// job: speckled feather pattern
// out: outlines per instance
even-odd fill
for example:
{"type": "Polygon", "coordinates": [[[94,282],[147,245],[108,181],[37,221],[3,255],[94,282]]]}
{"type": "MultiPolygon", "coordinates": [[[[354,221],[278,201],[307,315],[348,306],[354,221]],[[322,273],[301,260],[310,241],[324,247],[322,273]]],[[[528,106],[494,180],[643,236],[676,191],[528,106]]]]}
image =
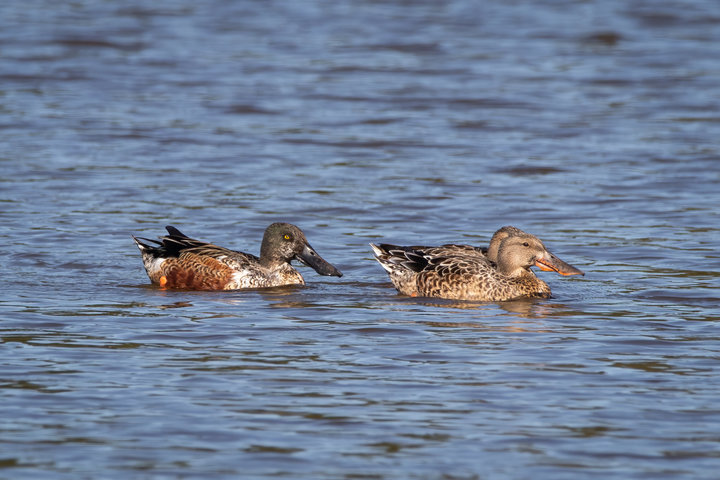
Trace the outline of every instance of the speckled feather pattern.
{"type": "Polygon", "coordinates": [[[521,297],[550,297],[550,289],[545,282],[537,278],[533,272],[526,270],[520,276],[510,277],[499,273],[494,263],[485,256],[484,249],[467,245],[446,245],[438,247],[404,247],[384,244],[373,246],[378,261],[388,271],[391,281],[398,291],[404,295],[468,300],[491,301],[501,301],[521,297]]]}

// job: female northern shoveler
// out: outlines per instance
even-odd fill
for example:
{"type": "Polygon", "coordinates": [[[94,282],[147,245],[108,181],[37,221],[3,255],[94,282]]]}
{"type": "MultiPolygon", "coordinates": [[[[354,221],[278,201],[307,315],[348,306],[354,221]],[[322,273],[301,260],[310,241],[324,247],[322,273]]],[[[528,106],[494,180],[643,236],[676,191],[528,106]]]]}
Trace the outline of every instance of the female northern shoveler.
{"type": "Polygon", "coordinates": [[[535,266],[546,271],[554,271],[563,275],[585,275],[582,271],[564,262],[549,252],[538,238],[514,227],[507,226],[500,229],[494,234],[488,250],[466,245],[445,245],[438,247],[408,247],[385,244],[370,244],[379,263],[389,274],[391,281],[400,293],[411,296],[435,297],[460,300],[501,301],[522,297],[549,297],[551,292],[547,284],[535,276],[530,267],[535,266]]]}
{"type": "Polygon", "coordinates": [[[151,282],[166,288],[184,288],[200,290],[222,290],[269,287],[294,284],[306,284],[301,274],[290,265],[291,260],[296,259],[309,266],[322,275],[342,276],[341,272],[317,254],[307,241],[302,231],[296,226],[286,223],[274,223],[265,230],[260,251],[260,257],[189,238],[174,227],[167,226],[168,236],[160,237],[160,242],[144,238],[133,238],[141,252],[144,265],[151,282]],[[150,245],[142,241],[156,244],[150,245]]]}

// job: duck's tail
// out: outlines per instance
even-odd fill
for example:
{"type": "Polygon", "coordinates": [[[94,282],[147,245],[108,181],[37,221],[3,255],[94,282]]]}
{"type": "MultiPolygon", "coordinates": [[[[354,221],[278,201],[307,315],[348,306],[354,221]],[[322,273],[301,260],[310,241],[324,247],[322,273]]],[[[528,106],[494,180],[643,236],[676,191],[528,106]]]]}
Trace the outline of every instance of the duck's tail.
{"type": "Polygon", "coordinates": [[[131,236],[140,250],[144,257],[165,258],[178,256],[180,252],[184,249],[207,245],[207,243],[190,238],[172,226],[166,226],[169,235],[160,237],[160,241],[141,237],[131,236]]]}
{"type": "Polygon", "coordinates": [[[144,254],[151,254],[161,249],[162,243],[158,241],[142,237],[137,237],[133,235],[132,236],[133,239],[140,251],[144,254]],[[156,245],[151,245],[151,243],[154,244],[156,245]]]}
{"type": "Polygon", "coordinates": [[[400,246],[389,244],[377,244],[369,243],[374,252],[376,258],[383,268],[389,273],[398,273],[398,270],[408,270],[414,272],[421,272],[428,264],[428,260],[419,252],[410,247],[400,246]]]}

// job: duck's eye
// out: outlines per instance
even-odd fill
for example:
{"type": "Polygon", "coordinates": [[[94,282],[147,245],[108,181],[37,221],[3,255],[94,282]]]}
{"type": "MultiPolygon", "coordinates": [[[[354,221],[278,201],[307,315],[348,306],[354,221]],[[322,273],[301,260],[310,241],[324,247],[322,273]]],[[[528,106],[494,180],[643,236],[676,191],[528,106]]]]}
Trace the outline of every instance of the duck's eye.
{"type": "Polygon", "coordinates": [[[528,242],[524,242],[523,245],[525,247],[529,247],[529,243],[528,242]]]}
{"type": "Polygon", "coordinates": [[[284,237],[285,240],[291,240],[291,235],[287,234],[285,234],[284,237]]]}

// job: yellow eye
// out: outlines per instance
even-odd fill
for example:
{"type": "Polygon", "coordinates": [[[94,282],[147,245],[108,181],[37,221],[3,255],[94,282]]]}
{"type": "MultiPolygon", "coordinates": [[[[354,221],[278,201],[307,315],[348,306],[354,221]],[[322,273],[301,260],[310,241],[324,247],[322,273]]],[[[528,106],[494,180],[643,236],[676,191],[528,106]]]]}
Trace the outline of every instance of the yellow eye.
{"type": "Polygon", "coordinates": [[[291,238],[292,237],[288,234],[285,234],[284,237],[285,240],[290,240],[291,238]]]}

